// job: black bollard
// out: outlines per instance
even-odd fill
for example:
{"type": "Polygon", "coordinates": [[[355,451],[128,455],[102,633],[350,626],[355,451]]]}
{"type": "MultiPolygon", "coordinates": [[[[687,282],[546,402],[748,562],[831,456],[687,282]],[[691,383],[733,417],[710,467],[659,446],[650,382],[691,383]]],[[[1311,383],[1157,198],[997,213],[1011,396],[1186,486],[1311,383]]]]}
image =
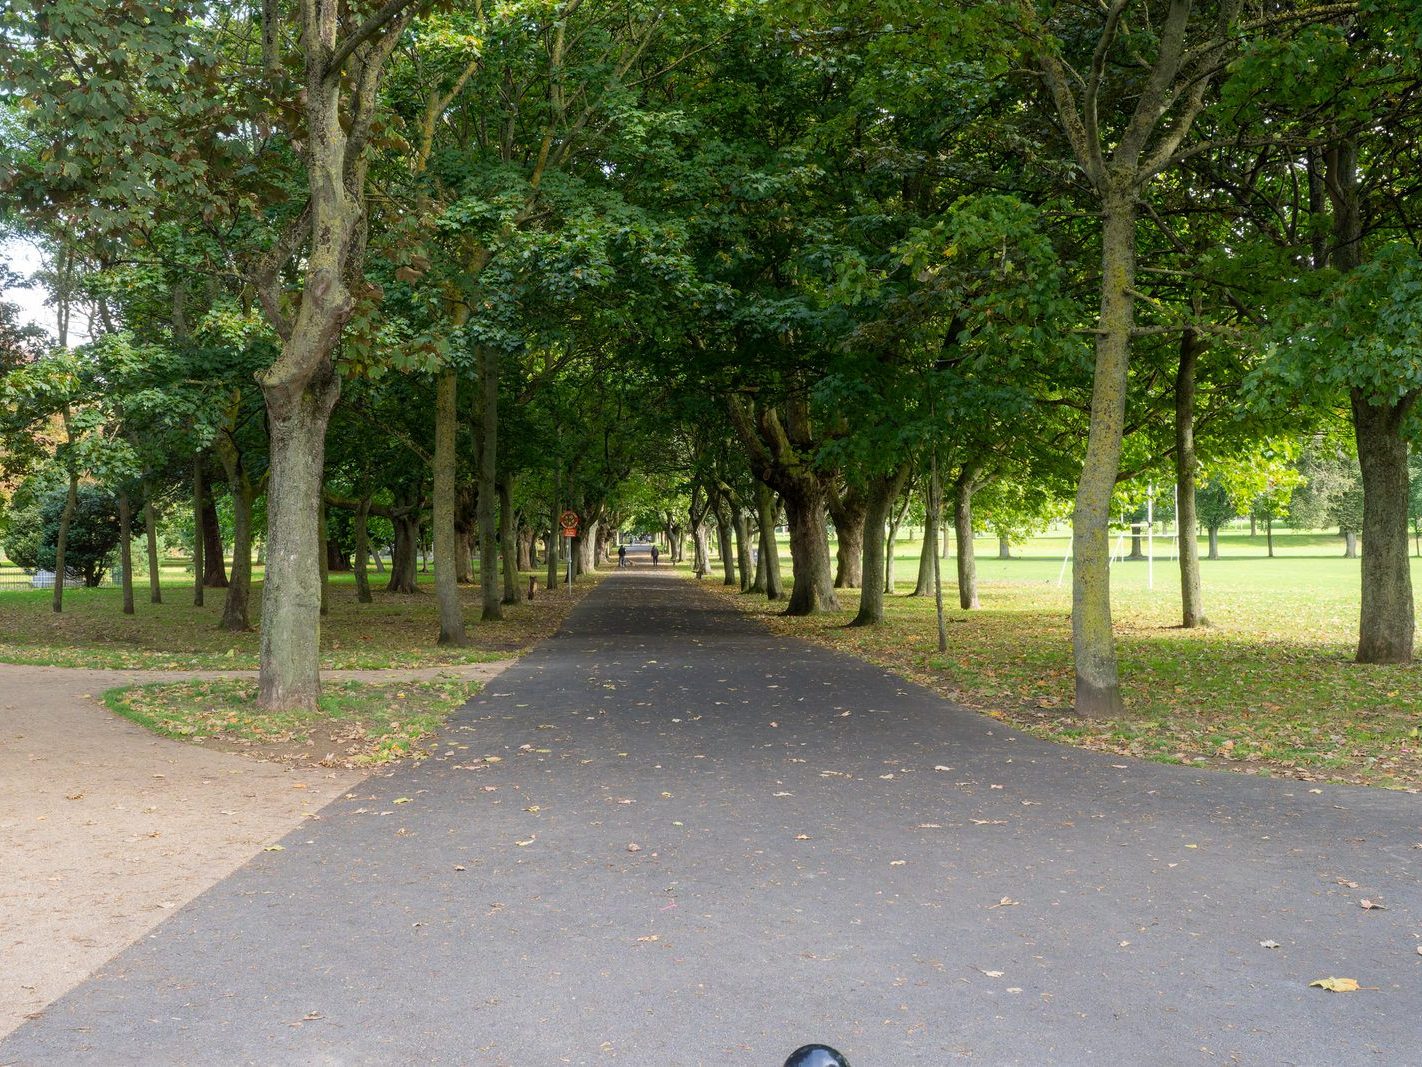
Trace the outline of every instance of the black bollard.
{"type": "Polygon", "coordinates": [[[832,1048],[818,1043],[801,1047],[791,1054],[785,1062],[784,1067],[849,1067],[848,1059],[832,1048]]]}

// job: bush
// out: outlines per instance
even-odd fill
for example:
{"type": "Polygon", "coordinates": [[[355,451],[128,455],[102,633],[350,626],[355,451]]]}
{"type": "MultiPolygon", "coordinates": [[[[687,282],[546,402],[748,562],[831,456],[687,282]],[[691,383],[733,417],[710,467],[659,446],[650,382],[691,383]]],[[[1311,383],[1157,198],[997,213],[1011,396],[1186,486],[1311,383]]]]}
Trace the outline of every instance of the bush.
{"type": "MultiPolygon", "coordinates": [[[[75,511],[70,524],[66,546],[66,572],[81,578],[88,587],[99,586],[118,543],[119,527],[115,497],[97,486],[82,485],[78,488],[75,511]]],[[[27,569],[55,570],[59,527],[67,497],[67,487],[59,486],[44,493],[34,505],[11,514],[3,543],[7,556],[18,565],[27,569]]]]}

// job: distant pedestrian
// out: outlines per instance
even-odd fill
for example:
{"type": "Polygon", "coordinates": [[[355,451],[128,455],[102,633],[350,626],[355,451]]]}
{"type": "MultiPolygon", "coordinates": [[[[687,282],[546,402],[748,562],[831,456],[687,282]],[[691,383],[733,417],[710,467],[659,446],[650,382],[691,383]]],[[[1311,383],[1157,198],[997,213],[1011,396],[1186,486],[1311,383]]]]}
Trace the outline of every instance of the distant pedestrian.
{"type": "Polygon", "coordinates": [[[627,554],[626,545],[624,544],[619,546],[618,552],[619,562],[619,569],[627,568],[627,554]]]}
{"type": "Polygon", "coordinates": [[[651,547],[651,555],[654,568],[658,566],[659,554],[659,548],[654,542],[651,547]]]}

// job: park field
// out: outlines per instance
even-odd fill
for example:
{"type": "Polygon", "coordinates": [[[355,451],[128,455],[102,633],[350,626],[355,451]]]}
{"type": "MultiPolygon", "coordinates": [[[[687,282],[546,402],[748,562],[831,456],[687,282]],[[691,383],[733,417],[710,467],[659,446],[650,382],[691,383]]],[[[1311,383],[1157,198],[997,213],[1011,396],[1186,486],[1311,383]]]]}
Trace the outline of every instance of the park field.
{"type": "MultiPolygon", "coordinates": [[[[162,605],[149,604],[146,577],[135,588],[136,614],[122,615],[120,590],[112,586],[65,589],[63,613],[51,611],[51,590],[0,589],[0,662],[77,667],[173,670],[245,670],[257,667],[258,632],[232,633],[218,628],[224,597],[223,589],[207,589],[204,607],[194,607],[191,574],[164,567],[162,605]]],[[[378,581],[385,576],[372,574],[373,604],[359,604],[352,575],[332,574],[329,589],[329,613],[322,621],[322,667],[358,670],[430,667],[486,662],[515,656],[554,631],[597,577],[585,578],[570,593],[540,591],[534,602],[507,606],[502,623],[480,622],[478,584],[461,587],[469,644],[462,648],[441,648],[434,645],[439,629],[431,574],[420,574],[420,591],[414,595],[386,593],[378,581]]],[[[254,627],[260,623],[261,571],[258,567],[251,597],[251,615],[254,627]]]]}
{"type": "MultiPolygon", "coordinates": [[[[1122,561],[1112,567],[1114,618],[1127,713],[1117,720],[1084,720],[1072,715],[1070,565],[1063,571],[1066,536],[1037,538],[1013,549],[1015,559],[998,560],[996,540],[977,540],[980,610],[959,610],[952,555],[941,561],[949,651],[939,654],[932,599],[904,596],[913,588],[920,543],[900,542],[896,556],[896,594],[886,602],[886,622],[875,628],[846,628],[858,604],[858,591],[841,589],[841,611],[791,620],[758,596],[734,597],[777,632],[803,636],[876,662],[1037,736],[1159,761],[1217,766],[1242,771],[1414,789],[1422,788],[1422,664],[1382,667],[1352,663],[1359,614],[1360,562],[1343,558],[1343,544],[1336,535],[1275,533],[1276,559],[1266,558],[1263,535],[1221,534],[1221,559],[1200,564],[1209,628],[1185,631],[1179,627],[1178,564],[1169,557],[1170,543],[1156,539],[1156,562],[1122,561]]],[[[1413,587],[1422,587],[1422,560],[1413,560],[1413,587]]]]}

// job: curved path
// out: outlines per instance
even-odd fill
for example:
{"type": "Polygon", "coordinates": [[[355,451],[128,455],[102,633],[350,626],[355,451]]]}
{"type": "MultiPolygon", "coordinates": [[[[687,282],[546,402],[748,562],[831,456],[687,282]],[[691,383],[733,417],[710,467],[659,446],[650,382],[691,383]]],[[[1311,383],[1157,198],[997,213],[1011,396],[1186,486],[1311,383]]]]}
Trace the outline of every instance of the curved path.
{"type": "Polygon", "coordinates": [[[1416,1063],[1422,995],[1421,802],[1411,795],[1259,779],[1133,762],[1033,741],[842,654],[775,637],[685,580],[637,568],[611,577],[575,611],[564,631],[518,662],[452,722],[441,757],[374,778],[207,892],[0,1045],[0,1063],[345,1063],[769,1065],[809,1039],[838,1044],[857,1067],[977,1064],[1416,1063]],[[1354,977],[1367,989],[1335,995],[1307,985],[1322,976],[1354,977]]]}

